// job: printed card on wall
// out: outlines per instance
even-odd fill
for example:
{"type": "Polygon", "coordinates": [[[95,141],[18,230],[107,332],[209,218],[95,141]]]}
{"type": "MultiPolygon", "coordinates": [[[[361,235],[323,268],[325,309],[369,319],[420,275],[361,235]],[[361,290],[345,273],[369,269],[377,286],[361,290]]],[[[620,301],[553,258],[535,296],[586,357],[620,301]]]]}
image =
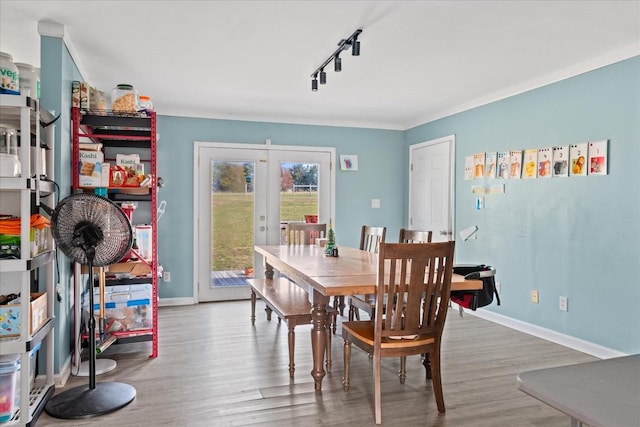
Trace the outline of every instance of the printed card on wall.
{"type": "Polygon", "coordinates": [[[553,177],[567,177],[569,170],[568,165],[569,153],[569,149],[568,145],[563,147],[553,147],[553,177]]]}
{"type": "Polygon", "coordinates": [[[485,175],[485,153],[478,153],[474,155],[474,165],[475,167],[474,172],[475,170],[474,175],[475,179],[479,179],[484,177],[485,175]]]}
{"type": "Polygon", "coordinates": [[[552,148],[542,148],[538,150],[538,169],[537,173],[539,178],[551,178],[552,174],[552,148]]]}
{"type": "Polygon", "coordinates": [[[473,180],[474,178],[474,157],[472,156],[466,156],[465,161],[465,180],[473,180]]]}
{"type": "Polygon", "coordinates": [[[521,179],[521,174],[522,166],[521,168],[522,156],[522,150],[511,150],[509,156],[510,154],[509,165],[509,179],[521,179]]]}
{"type": "Polygon", "coordinates": [[[497,153],[497,178],[502,179],[508,179],[509,171],[509,165],[510,155],[508,151],[504,151],[506,152],[501,152],[497,153]]]}
{"type": "Polygon", "coordinates": [[[587,153],[588,143],[580,143],[578,144],[574,144],[569,146],[570,165],[570,176],[587,176],[587,153]]]}
{"type": "Polygon", "coordinates": [[[495,178],[496,176],[497,160],[497,152],[488,152],[487,154],[486,152],[485,165],[485,173],[487,178],[495,178]]]}
{"type": "Polygon", "coordinates": [[[589,142],[588,157],[589,155],[589,175],[607,175],[607,149],[608,141],[606,140],[599,141],[589,142]]]}
{"type": "Polygon", "coordinates": [[[537,176],[536,170],[537,156],[537,149],[528,149],[524,151],[523,170],[523,175],[524,179],[535,179],[537,176]]]}

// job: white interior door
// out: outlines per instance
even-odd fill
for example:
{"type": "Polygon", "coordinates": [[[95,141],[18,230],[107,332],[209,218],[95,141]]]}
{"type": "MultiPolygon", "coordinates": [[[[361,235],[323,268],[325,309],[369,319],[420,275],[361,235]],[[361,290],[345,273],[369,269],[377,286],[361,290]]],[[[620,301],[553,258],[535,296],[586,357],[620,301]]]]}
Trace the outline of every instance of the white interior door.
{"type": "Polygon", "coordinates": [[[333,212],[334,181],[332,167],[335,151],[331,148],[316,148],[214,143],[196,143],[194,154],[195,171],[194,180],[194,249],[196,256],[194,263],[194,275],[197,280],[194,286],[194,294],[200,302],[250,298],[250,292],[245,279],[263,276],[262,261],[253,250],[253,245],[280,244],[282,225],[290,221],[304,221],[304,215],[317,215],[319,222],[328,222],[333,212]]]}
{"type": "Polygon", "coordinates": [[[455,135],[445,137],[410,146],[409,213],[409,229],[433,231],[433,241],[442,241],[453,240],[454,232],[454,217],[455,135]]]}

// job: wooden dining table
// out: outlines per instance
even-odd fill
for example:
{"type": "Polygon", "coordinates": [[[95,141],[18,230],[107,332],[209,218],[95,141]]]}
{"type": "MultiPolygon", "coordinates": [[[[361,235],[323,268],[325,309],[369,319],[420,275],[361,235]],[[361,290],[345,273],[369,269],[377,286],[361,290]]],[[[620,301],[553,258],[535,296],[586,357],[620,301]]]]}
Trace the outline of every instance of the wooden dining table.
{"type": "MultiPolygon", "coordinates": [[[[371,294],[376,294],[377,280],[376,275],[378,263],[377,254],[353,248],[339,246],[339,257],[324,256],[324,248],[314,245],[282,245],[262,246],[258,245],[254,247],[256,253],[262,255],[264,262],[266,279],[273,279],[276,270],[307,290],[312,304],[312,325],[311,336],[313,363],[311,374],[315,382],[315,390],[320,391],[325,374],[324,367],[324,352],[326,344],[326,309],[331,296],[341,296],[371,294]]],[[[477,290],[482,288],[483,284],[482,280],[465,280],[463,276],[452,274],[451,291],[477,290]]]]}

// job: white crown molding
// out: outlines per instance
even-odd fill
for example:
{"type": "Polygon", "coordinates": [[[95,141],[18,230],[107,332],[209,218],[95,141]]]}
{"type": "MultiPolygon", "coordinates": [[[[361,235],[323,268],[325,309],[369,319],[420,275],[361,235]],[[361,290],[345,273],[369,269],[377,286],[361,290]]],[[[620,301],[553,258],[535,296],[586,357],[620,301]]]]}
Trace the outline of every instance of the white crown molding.
{"type": "Polygon", "coordinates": [[[85,82],[91,83],[89,76],[76,50],[70,37],[66,31],[64,25],[55,22],[45,21],[38,21],[38,33],[43,36],[62,38],[64,43],[68,50],[71,57],[85,82]]]}
{"type": "Polygon", "coordinates": [[[436,115],[430,116],[420,119],[418,123],[414,123],[404,127],[405,131],[437,120],[520,94],[601,68],[635,57],[640,55],[640,41],[610,52],[595,58],[575,64],[571,66],[501,90],[484,97],[477,98],[446,110],[440,111],[436,115]]]}

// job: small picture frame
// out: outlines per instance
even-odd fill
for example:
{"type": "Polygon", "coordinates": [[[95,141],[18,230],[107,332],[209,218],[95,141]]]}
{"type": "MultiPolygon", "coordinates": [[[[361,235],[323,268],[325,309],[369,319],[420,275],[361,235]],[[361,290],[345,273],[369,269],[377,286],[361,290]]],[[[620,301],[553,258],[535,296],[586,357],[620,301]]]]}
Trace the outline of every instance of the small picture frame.
{"type": "Polygon", "coordinates": [[[358,169],[358,156],[356,155],[340,155],[340,160],[341,170],[344,171],[357,171],[358,169]]]}

